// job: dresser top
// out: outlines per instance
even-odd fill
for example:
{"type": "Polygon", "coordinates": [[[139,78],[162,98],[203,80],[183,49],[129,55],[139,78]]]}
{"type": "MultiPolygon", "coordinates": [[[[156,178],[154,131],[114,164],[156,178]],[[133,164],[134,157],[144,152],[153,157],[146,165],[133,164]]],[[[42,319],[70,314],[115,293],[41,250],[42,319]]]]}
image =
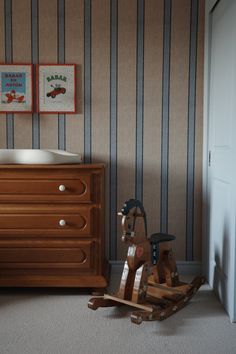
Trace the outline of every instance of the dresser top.
{"type": "Polygon", "coordinates": [[[0,165],[0,169],[13,169],[17,170],[22,169],[67,169],[87,169],[101,169],[105,168],[105,164],[103,163],[98,163],[94,164],[90,163],[92,164],[4,164],[0,165]]]}

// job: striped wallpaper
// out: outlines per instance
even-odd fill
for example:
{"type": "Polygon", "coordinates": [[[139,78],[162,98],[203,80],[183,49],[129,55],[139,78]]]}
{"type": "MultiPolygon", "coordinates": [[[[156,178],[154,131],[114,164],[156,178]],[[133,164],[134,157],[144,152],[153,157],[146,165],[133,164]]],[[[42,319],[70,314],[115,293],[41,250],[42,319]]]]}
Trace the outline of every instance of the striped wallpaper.
{"type": "Polygon", "coordinates": [[[121,242],[121,228],[116,213],[126,199],[135,197],[143,201],[147,213],[149,234],[160,230],[177,235],[175,250],[178,260],[201,261],[201,182],[203,81],[204,13],[204,0],[17,0],[0,0],[0,63],[77,63],[77,77],[78,111],[76,115],[54,114],[0,114],[0,148],[51,148],[83,153],[85,162],[105,162],[107,166],[106,173],[106,218],[107,248],[110,259],[123,259],[127,250],[121,242]]]}

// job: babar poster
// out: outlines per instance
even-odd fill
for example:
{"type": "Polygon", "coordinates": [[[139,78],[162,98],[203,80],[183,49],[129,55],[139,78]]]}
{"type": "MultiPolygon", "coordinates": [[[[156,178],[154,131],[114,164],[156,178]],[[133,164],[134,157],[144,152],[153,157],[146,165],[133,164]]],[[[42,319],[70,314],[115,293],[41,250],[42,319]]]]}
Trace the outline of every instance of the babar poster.
{"type": "Polygon", "coordinates": [[[38,112],[68,112],[75,113],[75,64],[54,64],[56,65],[39,64],[37,68],[38,88],[38,112]]]}
{"type": "Polygon", "coordinates": [[[1,103],[10,105],[12,103],[25,103],[26,101],[26,73],[24,72],[1,72],[1,103]]]}

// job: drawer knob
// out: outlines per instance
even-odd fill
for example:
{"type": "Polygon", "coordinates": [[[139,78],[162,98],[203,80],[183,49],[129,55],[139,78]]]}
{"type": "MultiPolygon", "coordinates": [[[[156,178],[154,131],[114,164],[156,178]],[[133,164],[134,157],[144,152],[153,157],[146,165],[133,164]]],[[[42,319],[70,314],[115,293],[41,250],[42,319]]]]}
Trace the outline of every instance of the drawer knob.
{"type": "Polygon", "coordinates": [[[60,185],[59,187],[59,191],[64,192],[66,188],[65,185],[60,185]]]}
{"type": "Polygon", "coordinates": [[[59,221],[59,225],[62,227],[64,227],[66,225],[66,221],[62,219],[59,221]]]}

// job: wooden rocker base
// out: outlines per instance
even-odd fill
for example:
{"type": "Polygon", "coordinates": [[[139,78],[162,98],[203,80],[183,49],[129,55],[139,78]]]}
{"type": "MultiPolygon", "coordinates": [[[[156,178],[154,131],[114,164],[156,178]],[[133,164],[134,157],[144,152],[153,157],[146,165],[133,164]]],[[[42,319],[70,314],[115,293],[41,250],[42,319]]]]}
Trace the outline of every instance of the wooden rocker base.
{"type": "Polygon", "coordinates": [[[144,321],[152,321],[157,320],[161,321],[171,316],[183,308],[197,292],[200,287],[205,281],[204,277],[196,277],[190,284],[184,283],[176,288],[170,288],[162,284],[152,284],[148,287],[146,299],[145,303],[137,303],[120,298],[117,296],[106,294],[104,296],[91,298],[88,303],[88,307],[91,309],[96,310],[100,307],[109,307],[125,305],[137,308],[137,311],[132,312],[131,317],[131,322],[139,325],[144,321]]]}
{"type": "MultiPolygon", "coordinates": [[[[177,300],[172,299],[168,298],[169,302],[165,305],[160,305],[159,309],[154,307],[152,313],[145,311],[136,311],[131,314],[131,321],[136,324],[140,324],[144,321],[150,321],[157,320],[161,321],[169,317],[177,312],[187,305],[190,300],[196,293],[200,287],[205,281],[204,277],[195,277],[189,285],[188,291],[182,293],[182,296],[177,300]]],[[[149,298],[147,295],[147,299],[149,298]]],[[[156,298],[152,298],[153,300],[156,298]]]]}

